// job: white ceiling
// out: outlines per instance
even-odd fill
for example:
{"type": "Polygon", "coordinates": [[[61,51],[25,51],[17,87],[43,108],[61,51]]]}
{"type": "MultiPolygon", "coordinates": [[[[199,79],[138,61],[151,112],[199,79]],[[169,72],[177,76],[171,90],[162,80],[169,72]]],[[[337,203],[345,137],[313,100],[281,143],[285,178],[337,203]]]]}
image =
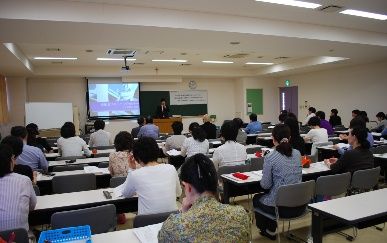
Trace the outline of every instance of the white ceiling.
{"type": "MultiPolygon", "coordinates": [[[[250,0],[213,0],[209,1],[167,0],[162,1],[150,0],[137,1],[131,0],[59,0],[55,1],[35,0],[1,0],[0,5],[0,42],[10,42],[15,44],[26,58],[30,59],[34,68],[30,73],[17,58],[9,54],[5,55],[7,50],[1,46],[0,51],[0,73],[12,76],[18,75],[29,76],[105,76],[152,75],[157,67],[158,75],[197,76],[228,76],[233,77],[267,75],[284,75],[292,73],[313,71],[344,66],[387,60],[387,21],[380,21],[342,15],[337,13],[322,13],[315,10],[261,3],[250,0]],[[136,64],[131,63],[132,71],[126,75],[119,71],[124,62],[97,62],[96,57],[107,57],[106,52],[108,48],[127,48],[137,50],[136,64]],[[36,56],[51,56],[78,57],[77,61],[64,61],[54,64],[50,61],[32,60],[36,56]],[[312,64],[309,60],[323,60],[325,56],[349,58],[333,64],[312,64]],[[170,63],[153,63],[151,59],[173,59],[187,59],[190,66],[170,63]],[[261,66],[247,66],[244,62],[273,62],[277,68],[261,66]],[[203,64],[201,60],[232,60],[235,64],[203,64]],[[226,59],[225,55],[233,55],[239,53],[248,54],[245,58],[226,59]],[[60,52],[47,51],[46,48],[59,48],[60,52]],[[239,41],[240,45],[230,45],[231,41],[239,41]],[[278,72],[270,72],[275,69],[284,71],[278,72]],[[285,59],[278,59],[278,57],[290,57],[285,59]]],[[[325,5],[332,4],[379,13],[387,14],[387,0],[364,1],[360,0],[318,1],[309,2],[321,2],[325,5]]]]}

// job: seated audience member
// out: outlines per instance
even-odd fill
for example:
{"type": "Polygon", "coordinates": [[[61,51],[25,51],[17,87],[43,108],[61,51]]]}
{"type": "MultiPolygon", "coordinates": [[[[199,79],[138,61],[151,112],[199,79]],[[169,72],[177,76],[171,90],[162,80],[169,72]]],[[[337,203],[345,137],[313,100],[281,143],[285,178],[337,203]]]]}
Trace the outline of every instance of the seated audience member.
{"type": "Polygon", "coordinates": [[[378,121],[379,122],[377,126],[370,131],[375,132],[379,133],[383,131],[383,129],[387,128],[387,124],[386,115],[382,112],[378,112],[376,115],[376,117],[378,121]]]}
{"type": "Polygon", "coordinates": [[[159,127],[153,124],[153,118],[149,116],[146,119],[146,124],[141,127],[137,135],[138,138],[145,137],[150,137],[156,140],[157,139],[159,138],[159,127]]]}
{"type": "Polygon", "coordinates": [[[179,121],[175,121],[174,123],[173,121],[172,127],[174,134],[166,139],[164,150],[164,154],[165,153],[168,151],[173,149],[180,150],[184,142],[187,137],[181,134],[183,130],[183,123],[179,121]]]}
{"type": "Polygon", "coordinates": [[[323,128],[320,127],[320,120],[318,117],[314,116],[309,120],[308,124],[311,128],[311,129],[306,135],[304,138],[305,142],[320,143],[328,142],[328,137],[327,130],[323,128]]]}
{"type": "Polygon", "coordinates": [[[250,122],[246,127],[245,129],[244,129],[247,134],[255,134],[262,131],[262,124],[258,121],[257,120],[257,115],[254,113],[249,114],[250,122]]]}
{"type": "Polygon", "coordinates": [[[357,117],[360,113],[360,110],[356,109],[352,111],[352,118],[353,118],[357,117]]]}
{"type": "MultiPolygon", "coordinates": [[[[261,209],[267,213],[275,215],[275,203],[277,192],[279,187],[284,185],[293,184],[301,182],[302,176],[302,169],[300,161],[301,156],[298,150],[292,148],[289,142],[291,136],[289,126],[282,124],[275,126],[272,132],[273,142],[275,146],[274,151],[267,155],[264,159],[262,177],[260,184],[263,189],[269,190],[269,192],[265,194],[256,194],[253,199],[253,206],[261,209]]],[[[260,234],[269,238],[275,241],[276,236],[275,232],[277,226],[276,222],[260,214],[256,213],[256,225],[260,230],[260,234]]],[[[287,216],[287,217],[300,215],[304,211],[305,207],[289,208],[279,208],[280,216],[287,216]]]]}
{"type": "MultiPolygon", "coordinates": [[[[382,132],[381,131],[381,135],[384,136],[382,137],[387,136],[387,127],[385,128],[384,128],[382,132]]],[[[386,139],[386,138],[385,137],[385,139],[386,139]]]]}
{"type": "Polygon", "coordinates": [[[326,129],[328,134],[329,135],[333,135],[334,133],[333,129],[330,123],[326,120],[325,119],[325,112],[321,111],[317,111],[319,112],[316,112],[316,116],[320,119],[320,127],[326,129]]]}
{"type": "Polygon", "coordinates": [[[136,193],[138,197],[138,215],[159,213],[177,210],[176,198],[181,195],[182,191],[176,169],[172,165],[166,164],[159,164],[157,160],[159,152],[159,148],[155,140],[149,137],[141,137],[138,141],[134,142],[133,149],[133,154],[134,158],[142,167],[136,170],[136,165],[132,159],[129,165],[130,169],[122,189],[122,194],[126,197],[131,197],[136,193]]]}
{"type": "MultiPolygon", "coordinates": [[[[15,159],[22,153],[23,149],[23,142],[20,138],[13,136],[6,136],[1,142],[1,144],[8,145],[12,149],[15,159]]],[[[14,173],[17,173],[29,177],[33,183],[34,184],[36,184],[36,172],[33,172],[33,171],[30,166],[21,164],[15,164],[13,170],[14,173]]]]}
{"type": "Polygon", "coordinates": [[[110,153],[109,158],[109,170],[112,177],[121,176],[127,176],[129,168],[129,161],[133,159],[131,154],[133,145],[133,141],[132,137],[130,133],[125,131],[120,131],[116,136],[114,140],[114,146],[116,150],[115,152],[110,153]]]}
{"type": "Polygon", "coordinates": [[[217,173],[211,160],[204,155],[200,154],[196,154],[188,159],[182,166],[180,176],[185,193],[185,198],[183,199],[181,212],[172,214],[169,217],[164,223],[158,235],[158,241],[162,243],[165,242],[249,242],[249,217],[243,207],[239,206],[233,206],[225,204],[221,204],[216,198],[217,192],[217,173]]]}
{"type": "Polygon", "coordinates": [[[94,122],[94,126],[95,132],[94,132],[90,135],[89,146],[92,147],[104,146],[108,146],[112,145],[111,136],[110,132],[108,132],[104,130],[105,126],[105,122],[103,120],[99,119],[98,119],[94,122]]]}
{"type": "Polygon", "coordinates": [[[191,128],[193,129],[191,133],[193,137],[186,138],[183,143],[181,150],[181,155],[183,156],[190,157],[198,153],[207,154],[208,154],[209,147],[209,143],[206,137],[205,131],[200,127],[196,127],[191,128]]]}
{"type": "Polygon", "coordinates": [[[3,231],[18,228],[23,228],[29,231],[28,218],[29,212],[35,208],[37,201],[36,196],[31,181],[28,177],[13,172],[13,168],[15,163],[15,156],[12,150],[8,145],[2,144],[0,147],[0,231],[3,231]]]}
{"type": "Polygon", "coordinates": [[[47,140],[47,139],[38,136],[39,134],[39,130],[37,125],[33,123],[31,123],[26,126],[26,128],[28,133],[27,140],[27,145],[28,145],[40,148],[43,152],[52,152],[52,148],[49,144],[47,140]]]}
{"type": "Polygon", "coordinates": [[[221,128],[221,138],[224,138],[225,143],[219,147],[215,149],[213,157],[213,162],[216,169],[222,166],[229,166],[245,164],[246,158],[247,160],[247,155],[245,146],[236,142],[236,138],[238,133],[238,128],[233,121],[229,121],[224,123],[221,128]]]}
{"type": "Polygon", "coordinates": [[[352,173],[358,170],[373,168],[374,166],[374,161],[372,152],[369,150],[370,146],[369,142],[367,140],[367,130],[363,127],[358,126],[350,129],[348,138],[348,142],[352,147],[352,149],[345,152],[342,157],[338,159],[336,158],[327,159],[324,161],[333,173],[341,173],[350,172],[352,173]]]}
{"type": "Polygon", "coordinates": [[[63,157],[76,156],[89,156],[92,154],[91,153],[86,143],[83,139],[78,136],[75,135],[75,127],[73,123],[71,122],[66,122],[61,128],[61,136],[57,141],[58,150],[59,154],[63,157]]]}
{"type": "Polygon", "coordinates": [[[288,113],[281,113],[278,118],[280,124],[283,124],[287,117],[288,117],[288,113]]]}
{"type": "Polygon", "coordinates": [[[143,116],[139,116],[141,117],[138,117],[137,122],[139,126],[134,128],[131,130],[131,134],[133,138],[137,138],[138,133],[142,126],[145,125],[145,121],[146,121],[144,117],[143,116]]]}
{"type": "Polygon", "coordinates": [[[300,136],[299,129],[299,125],[298,121],[293,118],[289,117],[284,122],[284,124],[288,126],[290,129],[291,134],[290,139],[289,141],[293,149],[297,149],[303,157],[305,154],[305,144],[304,139],[300,136]]]}
{"type": "Polygon", "coordinates": [[[24,127],[20,126],[16,126],[11,128],[11,135],[19,138],[23,140],[24,145],[23,147],[23,151],[18,157],[16,160],[17,164],[21,164],[30,166],[32,170],[41,170],[47,172],[48,168],[48,163],[41,149],[38,148],[33,146],[27,145],[27,129],[24,127]]]}
{"type": "Polygon", "coordinates": [[[334,108],[334,109],[331,110],[331,113],[330,117],[329,122],[333,128],[337,126],[341,126],[342,125],[341,118],[342,117],[338,116],[338,110],[334,108]]]}
{"type": "Polygon", "coordinates": [[[360,117],[367,123],[369,122],[369,120],[368,115],[366,111],[360,111],[359,116],[360,117]]]}
{"type": "Polygon", "coordinates": [[[243,123],[242,119],[238,118],[234,118],[233,121],[236,125],[238,128],[238,132],[236,140],[237,142],[242,144],[246,144],[247,136],[246,132],[242,129],[243,125],[243,123]]]}
{"type": "Polygon", "coordinates": [[[310,118],[315,116],[316,110],[314,107],[309,107],[308,110],[308,114],[304,121],[304,125],[308,125],[308,121],[309,123],[310,118]]]}
{"type": "Polygon", "coordinates": [[[202,119],[203,119],[203,125],[202,123],[201,128],[205,131],[207,140],[208,139],[216,139],[216,131],[217,129],[215,125],[210,122],[210,119],[208,115],[206,114],[205,114],[202,119]]]}

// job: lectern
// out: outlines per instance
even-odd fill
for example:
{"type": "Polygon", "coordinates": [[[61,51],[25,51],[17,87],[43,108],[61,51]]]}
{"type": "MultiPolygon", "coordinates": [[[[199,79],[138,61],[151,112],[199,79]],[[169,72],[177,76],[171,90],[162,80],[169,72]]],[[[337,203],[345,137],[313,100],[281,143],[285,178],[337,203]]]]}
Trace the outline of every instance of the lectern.
{"type": "Polygon", "coordinates": [[[173,122],[178,121],[182,122],[182,118],[180,117],[170,117],[172,118],[158,119],[153,119],[153,124],[159,127],[160,134],[161,133],[166,133],[171,134],[173,133],[172,126],[173,122]]]}

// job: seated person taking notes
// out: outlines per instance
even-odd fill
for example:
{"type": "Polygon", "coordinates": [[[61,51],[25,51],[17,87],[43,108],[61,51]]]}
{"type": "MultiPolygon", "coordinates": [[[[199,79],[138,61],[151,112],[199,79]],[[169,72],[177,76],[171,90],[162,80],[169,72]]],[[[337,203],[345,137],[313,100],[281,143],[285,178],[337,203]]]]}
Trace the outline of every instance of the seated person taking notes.
{"type": "Polygon", "coordinates": [[[250,122],[246,127],[245,129],[244,129],[247,134],[255,134],[262,131],[262,126],[260,122],[258,121],[257,120],[257,115],[254,113],[249,114],[250,122]]]}
{"type": "Polygon", "coordinates": [[[215,125],[210,122],[210,119],[208,115],[206,114],[202,117],[203,123],[200,127],[206,132],[206,138],[209,139],[216,139],[216,133],[217,129],[215,125]]]}
{"type": "Polygon", "coordinates": [[[133,139],[130,133],[125,131],[120,131],[116,136],[114,142],[114,146],[116,150],[115,152],[110,153],[109,158],[109,170],[112,177],[123,176],[127,176],[128,172],[129,168],[130,169],[129,165],[129,161],[133,159],[132,152],[133,143],[133,139]]]}
{"type": "Polygon", "coordinates": [[[311,128],[311,129],[306,135],[303,139],[307,142],[317,143],[321,143],[328,142],[328,134],[326,129],[320,127],[320,119],[316,116],[310,118],[308,124],[311,128]]]}
{"type": "Polygon", "coordinates": [[[94,126],[95,132],[94,132],[90,135],[89,146],[92,147],[104,146],[108,146],[112,145],[111,135],[110,133],[105,131],[104,129],[105,127],[105,123],[103,120],[99,119],[98,119],[94,122],[94,126]]]}
{"type": "Polygon", "coordinates": [[[61,128],[61,136],[57,141],[58,151],[61,156],[61,157],[78,156],[89,156],[92,154],[91,153],[86,143],[83,139],[78,136],[75,135],[75,127],[73,123],[71,122],[66,122],[61,128]]]}
{"type": "Polygon", "coordinates": [[[191,122],[189,130],[191,131],[192,135],[192,137],[186,138],[182,146],[181,151],[181,155],[183,156],[190,157],[198,153],[207,154],[208,154],[209,148],[209,143],[206,137],[205,131],[200,127],[195,125],[191,127],[192,124],[195,124],[191,122]]]}
{"type": "Polygon", "coordinates": [[[145,137],[150,137],[156,140],[159,136],[159,127],[153,124],[153,118],[149,116],[146,119],[146,125],[143,125],[140,129],[137,135],[138,138],[145,137]]]}

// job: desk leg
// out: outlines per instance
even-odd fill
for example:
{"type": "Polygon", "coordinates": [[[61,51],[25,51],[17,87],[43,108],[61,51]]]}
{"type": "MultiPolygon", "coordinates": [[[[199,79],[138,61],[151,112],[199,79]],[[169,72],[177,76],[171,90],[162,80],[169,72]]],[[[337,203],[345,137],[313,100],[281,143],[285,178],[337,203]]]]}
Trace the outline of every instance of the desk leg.
{"type": "Polygon", "coordinates": [[[323,231],[323,217],[317,212],[312,211],[312,231],[313,243],[322,243],[323,231]]]}
{"type": "Polygon", "coordinates": [[[223,182],[223,201],[222,203],[227,204],[231,203],[229,201],[229,182],[228,184],[227,180],[222,180],[223,182]]]}

